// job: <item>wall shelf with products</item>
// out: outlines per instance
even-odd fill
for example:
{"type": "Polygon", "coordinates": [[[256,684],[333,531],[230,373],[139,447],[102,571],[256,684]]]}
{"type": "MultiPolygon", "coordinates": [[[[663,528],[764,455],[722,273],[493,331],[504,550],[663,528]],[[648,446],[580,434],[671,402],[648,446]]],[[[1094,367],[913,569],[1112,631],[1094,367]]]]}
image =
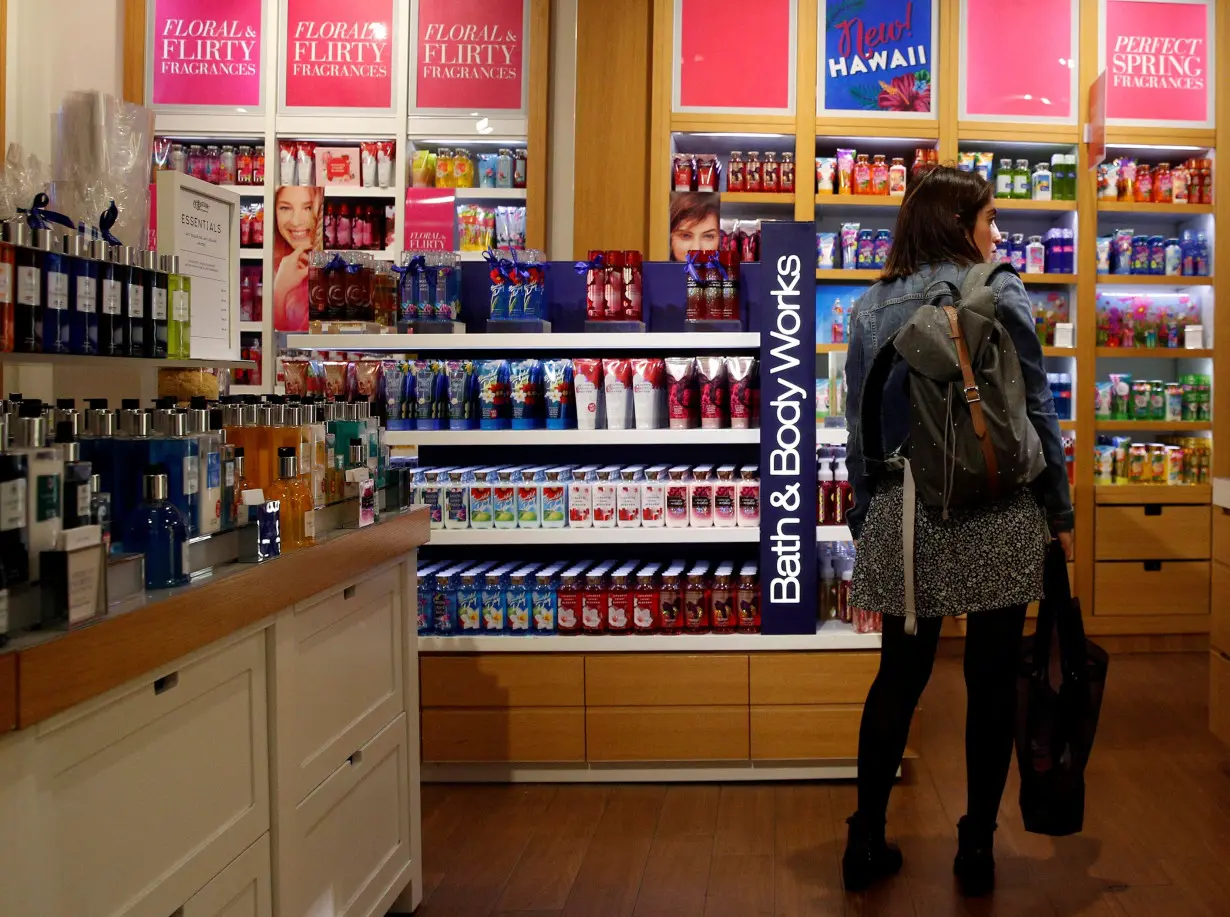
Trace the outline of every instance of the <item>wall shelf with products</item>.
{"type": "Polygon", "coordinates": [[[757,544],[760,539],[760,528],[743,527],[621,528],[565,528],[512,529],[437,529],[432,531],[431,541],[433,545],[456,546],[484,546],[585,544],[594,545],[639,544],[757,544]]]}
{"type": "Polygon", "coordinates": [[[649,332],[641,333],[410,334],[406,335],[330,334],[289,335],[288,346],[292,349],[322,351],[337,350],[405,352],[450,350],[514,351],[563,350],[714,350],[745,350],[760,347],[760,335],[754,332],[718,332],[676,333],[649,332]]]}
{"type": "Polygon", "coordinates": [[[255,362],[242,360],[184,359],[151,359],[136,357],[119,357],[96,355],[41,353],[0,352],[0,364],[43,364],[55,366],[89,367],[96,369],[115,367],[154,369],[255,369],[255,362]]]}
{"type": "Polygon", "coordinates": [[[759,441],[759,429],[667,429],[621,430],[552,430],[542,429],[522,431],[509,430],[423,431],[388,431],[386,441],[391,446],[525,446],[702,445],[755,444],[759,441]]]}

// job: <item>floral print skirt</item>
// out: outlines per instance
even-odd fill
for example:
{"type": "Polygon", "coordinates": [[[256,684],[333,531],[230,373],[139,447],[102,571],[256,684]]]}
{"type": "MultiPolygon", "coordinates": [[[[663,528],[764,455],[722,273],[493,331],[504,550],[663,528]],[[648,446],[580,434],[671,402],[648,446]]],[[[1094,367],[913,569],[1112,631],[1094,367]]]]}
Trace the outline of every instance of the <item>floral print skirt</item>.
{"type": "MultiPolygon", "coordinates": [[[[914,572],[917,617],[951,616],[1030,603],[1042,597],[1044,554],[1050,538],[1043,511],[1028,488],[1012,496],[978,509],[951,510],[946,521],[939,510],[917,503],[914,572]]],[[[859,541],[851,587],[850,605],[857,608],[893,615],[904,615],[904,571],[902,537],[903,484],[882,482],[871,503],[859,541]]]]}

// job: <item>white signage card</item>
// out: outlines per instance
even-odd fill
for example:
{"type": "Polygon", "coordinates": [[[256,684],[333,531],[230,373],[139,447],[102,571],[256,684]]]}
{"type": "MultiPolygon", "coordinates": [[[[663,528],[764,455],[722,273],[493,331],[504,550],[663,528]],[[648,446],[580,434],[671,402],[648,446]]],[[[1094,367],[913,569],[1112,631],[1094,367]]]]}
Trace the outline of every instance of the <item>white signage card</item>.
{"type": "Polygon", "coordinates": [[[175,172],[158,172],[158,199],[159,253],[179,256],[179,272],[191,279],[191,356],[195,359],[238,359],[239,347],[237,320],[239,259],[238,229],[240,200],[237,194],[175,172]]]}

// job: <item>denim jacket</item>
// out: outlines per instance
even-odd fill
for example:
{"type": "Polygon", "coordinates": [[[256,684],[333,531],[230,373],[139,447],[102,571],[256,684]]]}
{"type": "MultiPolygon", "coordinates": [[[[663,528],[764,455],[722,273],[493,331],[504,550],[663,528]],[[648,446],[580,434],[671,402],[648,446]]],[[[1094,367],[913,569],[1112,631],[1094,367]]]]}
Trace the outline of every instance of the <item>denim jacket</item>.
{"type": "MultiPolygon", "coordinates": [[[[866,375],[877,353],[895,334],[924,301],[925,291],[937,280],[947,280],[959,287],[967,271],[948,263],[928,265],[907,278],[877,283],[855,303],[850,320],[850,336],[846,369],[847,399],[846,413],[849,438],[847,463],[856,501],[848,517],[854,538],[858,538],[873,495],[871,480],[866,475],[861,432],[862,389],[866,375]]],[[[1019,277],[1003,272],[993,282],[998,319],[1011,337],[1019,359],[1027,389],[1027,414],[1039,436],[1047,467],[1031,485],[1047,516],[1052,532],[1072,530],[1073,513],[1061,434],[1046,373],[1042,349],[1036,333],[1030,300],[1019,277]]],[[[883,395],[881,421],[885,455],[897,450],[907,440],[909,427],[909,404],[904,365],[899,365],[890,377],[883,395]]]]}

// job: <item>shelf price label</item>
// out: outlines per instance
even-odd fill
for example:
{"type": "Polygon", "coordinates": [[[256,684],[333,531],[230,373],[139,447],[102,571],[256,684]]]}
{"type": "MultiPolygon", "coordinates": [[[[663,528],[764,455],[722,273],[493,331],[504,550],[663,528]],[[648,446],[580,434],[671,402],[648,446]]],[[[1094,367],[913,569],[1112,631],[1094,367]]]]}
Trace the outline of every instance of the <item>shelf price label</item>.
{"type": "Polygon", "coordinates": [[[525,106],[525,0],[419,0],[415,60],[415,106],[420,109],[442,109],[523,111],[525,106]]]}
{"type": "Polygon", "coordinates": [[[259,108],[261,101],[261,84],[263,0],[216,0],[205,7],[195,0],[154,0],[148,38],[151,47],[149,81],[150,105],[169,108],[215,106],[259,108]]]}
{"type": "Polygon", "coordinates": [[[760,354],[761,398],[760,465],[762,501],[760,539],[760,570],[762,589],[762,632],[769,634],[813,634],[816,629],[816,535],[817,509],[815,447],[815,326],[814,223],[776,221],[763,223],[759,298],[762,317],[760,354]]]}
{"type": "Polygon", "coordinates": [[[341,7],[331,0],[287,0],[283,49],[284,105],[288,108],[319,108],[389,110],[393,108],[394,28],[393,0],[351,0],[341,7]]]}

